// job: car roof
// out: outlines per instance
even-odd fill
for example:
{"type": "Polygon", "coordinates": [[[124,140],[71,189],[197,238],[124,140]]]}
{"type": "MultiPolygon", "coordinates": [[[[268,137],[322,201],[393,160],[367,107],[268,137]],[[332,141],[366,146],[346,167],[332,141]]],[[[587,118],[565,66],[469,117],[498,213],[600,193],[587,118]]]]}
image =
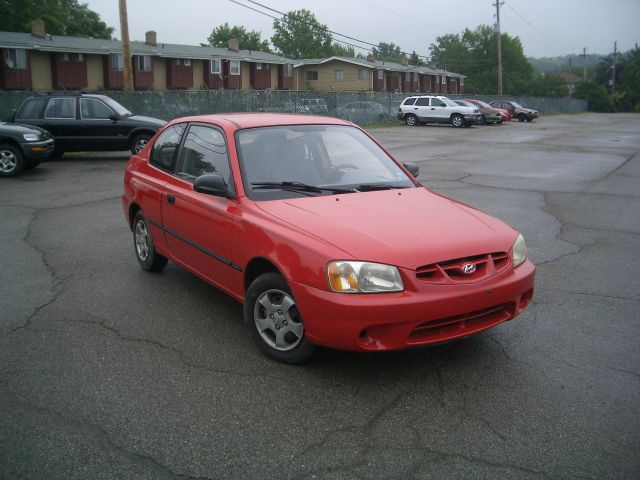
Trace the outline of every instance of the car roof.
{"type": "Polygon", "coordinates": [[[232,124],[238,129],[253,128],[267,126],[296,125],[341,125],[352,126],[353,124],[346,121],[331,117],[315,115],[297,114],[263,113],[224,113],[220,114],[204,115],[185,117],[175,119],[170,123],[191,122],[196,122],[220,124],[226,122],[232,124]]]}

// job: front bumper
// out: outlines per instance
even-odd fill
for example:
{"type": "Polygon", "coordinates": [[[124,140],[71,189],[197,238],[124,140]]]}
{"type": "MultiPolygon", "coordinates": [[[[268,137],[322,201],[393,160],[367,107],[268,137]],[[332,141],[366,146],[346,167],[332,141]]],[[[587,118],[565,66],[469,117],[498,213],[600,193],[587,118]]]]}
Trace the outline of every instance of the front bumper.
{"type": "Polygon", "coordinates": [[[467,124],[480,124],[482,121],[482,115],[480,114],[464,114],[463,116],[467,124]]]}
{"type": "Polygon", "coordinates": [[[373,351],[400,350],[413,346],[434,344],[469,336],[512,319],[524,310],[532,300],[535,272],[535,267],[529,260],[515,269],[509,267],[507,271],[485,281],[471,284],[447,285],[436,285],[418,281],[411,285],[405,284],[405,291],[396,293],[351,295],[334,293],[295,282],[289,282],[304,322],[307,336],[311,342],[336,349],[373,351]]]}
{"type": "Polygon", "coordinates": [[[24,156],[29,159],[44,159],[50,156],[54,149],[54,139],[52,138],[47,140],[39,142],[31,142],[19,143],[24,156]]]}
{"type": "Polygon", "coordinates": [[[502,115],[498,114],[485,114],[485,118],[488,124],[489,123],[499,123],[502,121],[503,121],[502,115]]]}

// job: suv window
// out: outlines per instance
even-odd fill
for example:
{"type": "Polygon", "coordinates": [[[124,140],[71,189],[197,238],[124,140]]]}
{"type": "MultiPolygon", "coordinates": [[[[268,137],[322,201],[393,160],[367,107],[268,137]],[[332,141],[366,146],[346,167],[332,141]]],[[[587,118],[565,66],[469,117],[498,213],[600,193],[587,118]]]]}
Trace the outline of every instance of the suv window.
{"type": "Polygon", "coordinates": [[[150,163],[155,166],[164,170],[173,171],[175,166],[176,157],[175,153],[180,143],[182,135],[184,132],[186,125],[181,123],[170,126],[159,136],[153,146],[150,157],[150,163]]]}
{"type": "Polygon", "coordinates": [[[76,98],[51,98],[45,112],[45,118],[52,119],[75,119],[76,103],[76,98]]]}
{"type": "Polygon", "coordinates": [[[192,125],[189,129],[182,150],[182,162],[178,173],[182,177],[189,181],[193,181],[198,177],[202,175],[216,173],[221,175],[228,185],[230,178],[230,169],[224,135],[216,128],[199,125],[192,125]]]}
{"type": "Polygon", "coordinates": [[[101,101],[96,99],[86,98],[80,98],[80,110],[82,119],[109,119],[110,116],[113,115],[113,111],[108,107],[101,101]]]}
{"type": "Polygon", "coordinates": [[[418,98],[415,104],[417,106],[429,106],[429,98],[427,97],[420,97],[422,98],[418,98]]]}
{"type": "Polygon", "coordinates": [[[403,103],[403,105],[414,105],[414,104],[416,101],[416,97],[408,97],[403,103]]]}
{"type": "Polygon", "coordinates": [[[33,98],[28,100],[27,100],[16,116],[16,118],[23,119],[36,119],[40,118],[45,105],[49,98],[33,98]]]}
{"type": "Polygon", "coordinates": [[[431,106],[438,107],[446,107],[446,103],[441,100],[437,98],[431,98],[431,106]]]}

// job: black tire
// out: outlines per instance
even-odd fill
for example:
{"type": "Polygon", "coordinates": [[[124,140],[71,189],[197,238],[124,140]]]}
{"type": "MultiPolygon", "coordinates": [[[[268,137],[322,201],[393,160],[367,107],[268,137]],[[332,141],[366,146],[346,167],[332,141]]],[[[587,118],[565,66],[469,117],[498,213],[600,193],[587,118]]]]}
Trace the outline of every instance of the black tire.
{"type": "Polygon", "coordinates": [[[416,115],[412,114],[409,114],[405,116],[405,121],[407,126],[415,126],[419,123],[418,122],[416,115]]]}
{"type": "Polygon", "coordinates": [[[253,338],[259,348],[267,356],[282,363],[295,364],[303,363],[310,359],[317,347],[308,340],[304,332],[304,325],[290,288],[285,280],[279,273],[270,272],[259,276],[251,284],[247,290],[244,306],[244,317],[253,338]]]}
{"type": "Polygon", "coordinates": [[[156,252],[152,236],[142,211],[138,211],[133,220],[133,235],[134,251],[137,259],[143,270],[151,272],[160,272],[167,266],[168,259],[156,252]]]}
{"type": "Polygon", "coordinates": [[[146,144],[151,139],[152,135],[146,134],[140,134],[133,137],[131,143],[131,154],[135,155],[140,153],[146,144]]]}
{"type": "Polygon", "coordinates": [[[456,113],[452,115],[450,120],[452,125],[457,128],[462,128],[466,126],[467,125],[462,115],[456,113]]]}
{"type": "Polygon", "coordinates": [[[519,122],[525,122],[526,120],[526,115],[523,113],[519,113],[517,117],[519,122]]]}
{"type": "Polygon", "coordinates": [[[21,151],[12,145],[8,144],[0,144],[0,177],[13,177],[19,175],[25,169],[25,162],[21,151]]]}
{"type": "Polygon", "coordinates": [[[528,122],[532,122],[533,120],[533,118],[531,117],[526,117],[526,121],[528,122]]]}
{"type": "Polygon", "coordinates": [[[483,113],[482,116],[482,122],[484,125],[488,125],[488,122],[485,115],[483,113]]]}

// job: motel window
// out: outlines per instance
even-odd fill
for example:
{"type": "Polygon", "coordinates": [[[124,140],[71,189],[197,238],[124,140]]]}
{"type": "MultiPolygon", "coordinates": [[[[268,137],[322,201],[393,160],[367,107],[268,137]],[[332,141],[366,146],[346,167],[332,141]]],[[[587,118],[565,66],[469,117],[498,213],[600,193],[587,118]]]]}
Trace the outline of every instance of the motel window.
{"type": "Polygon", "coordinates": [[[233,75],[240,75],[240,61],[238,60],[230,60],[230,74],[233,75]]]}
{"type": "Polygon", "coordinates": [[[318,80],[318,72],[316,71],[307,71],[306,74],[306,79],[307,81],[311,81],[318,80]]]}
{"type": "Polygon", "coordinates": [[[112,71],[123,71],[123,54],[112,54],[111,57],[112,71]]]}
{"type": "Polygon", "coordinates": [[[441,77],[441,82],[444,86],[446,83],[446,77],[447,76],[443,75],[441,77]]]}
{"type": "Polygon", "coordinates": [[[464,86],[464,77],[461,77],[460,80],[460,86],[464,86]]]}
{"type": "Polygon", "coordinates": [[[291,77],[292,75],[292,64],[287,64],[285,70],[285,76],[287,77],[291,77]]]}
{"type": "Polygon", "coordinates": [[[413,76],[414,74],[414,82],[418,82],[418,73],[414,73],[413,76]]]}
{"type": "Polygon", "coordinates": [[[137,57],[138,63],[138,71],[145,72],[150,72],[151,70],[151,57],[149,56],[143,55],[145,56],[139,56],[137,57]]]}
{"type": "Polygon", "coordinates": [[[263,66],[262,63],[256,63],[256,69],[258,70],[262,70],[263,66]]]}
{"type": "Polygon", "coordinates": [[[76,53],[76,60],[77,62],[81,62],[84,61],[84,57],[82,53],[78,53],[77,55],[76,53]]]}
{"type": "Polygon", "coordinates": [[[69,61],[69,54],[67,53],[63,53],[62,60],[66,62],[69,61]]]}
{"type": "Polygon", "coordinates": [[[378,80],[384,80],[384,71],[382,70],[378,70],[377,75],[378,80]]]}
{"type": "Polygon", "coordinates": [[[23,49],[8,49],[8,54],[7,63],[10,69],[26,69],[26,51],[23,49]]]}
{"type": "Polygon", "coordinates": [[[179,66],[191,66],[191,59],[176,59],[176,65],[179,66]]]}
{"type": "Polygon", "coordinates": [[[335,78],[337,81],[341,81],[344,80],[344,70],[335,70],[335,78]]]}
{"type": "Polygon", "coordinates": [[[211,62],[211,74],[220,74],[221,72],[221,63],[219,59],[212,59],[211,62]]]}
{"type": "Polygon", "coordinates": [[[358,72],[358,79],[361,80],[367,80],[369,77],[368,70],[364,69],[359,69],[358,72]]]}

